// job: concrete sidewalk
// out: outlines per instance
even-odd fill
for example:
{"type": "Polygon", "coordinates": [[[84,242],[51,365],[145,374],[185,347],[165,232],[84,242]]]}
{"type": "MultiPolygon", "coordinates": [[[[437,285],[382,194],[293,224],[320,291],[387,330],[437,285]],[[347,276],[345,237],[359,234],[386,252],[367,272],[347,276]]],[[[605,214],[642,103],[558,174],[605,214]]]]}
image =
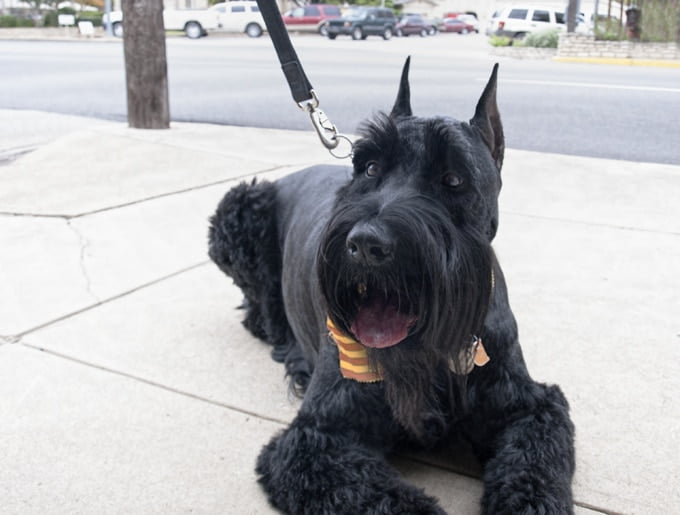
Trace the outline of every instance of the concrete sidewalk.
{"type": "MultiPolygon", "coordinates": [[[[0,447],[0,513],[271,513],[252,471],[259,449],[294,416],[299,403],[288,396],[281,366],[271,361],[267,346],[250,337],[240,325],[239,292],[206,258],[207,221],[224,192],[239,181],[259,177],[274,178],[311,163],[336,162],[319,146],[314,133],[175,123],[170,131],[129,130],[125,124],[19,111],[0,112],[0,447]]],[[[499,234],[495,247],[505,271],[529,369],[536,379],[560,384],[569,398],[577,431],[577,470],[574,487],[577,513],[680,514],[680,167],[534,153],[509,149],[506,153],[499,234]]],[[[405,476],[439,498],[451,514],[477,514],[482,487],[463,463],[429,455],[394,459],[405,476]]]]}

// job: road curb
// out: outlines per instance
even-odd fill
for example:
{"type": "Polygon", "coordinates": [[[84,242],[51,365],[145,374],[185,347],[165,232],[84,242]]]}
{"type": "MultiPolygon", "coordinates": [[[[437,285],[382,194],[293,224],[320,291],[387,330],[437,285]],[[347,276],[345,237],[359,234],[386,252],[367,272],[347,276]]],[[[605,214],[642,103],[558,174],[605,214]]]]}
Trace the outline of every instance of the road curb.
{"type": "Polygon", "coordinates": [[[680,68],[680,61],[674,60],[661,60],[645,59],[623,58],[608,58],[586,57],[559,57],[557,56],[552,59],[554,62],[571,63],[601,64],[610,65],[636,66],[674,68],[680,68]]]}

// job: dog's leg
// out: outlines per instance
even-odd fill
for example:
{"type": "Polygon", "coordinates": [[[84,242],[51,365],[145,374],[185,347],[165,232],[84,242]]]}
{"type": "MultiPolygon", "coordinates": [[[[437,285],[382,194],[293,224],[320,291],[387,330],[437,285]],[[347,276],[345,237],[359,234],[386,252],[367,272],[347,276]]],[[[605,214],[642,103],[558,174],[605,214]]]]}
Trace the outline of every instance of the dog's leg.
{"type": "Polygon", "coordinates": [[[290,377],[294,388],[304,390],[311,374],[311,368],[304,358],[297,342],[290,329],[284,308],[281,289],[281,253],[278,242],[276,199],[277,192],[275,184],[264,181],[258,183],[254,182],[250,184],[242,183],[227,192],[210,221],[209,236],[209,256],[225,274],[231,277],[244,294],[245,298],[242,307],[247,311],[243,324],[253,335],[273,345],[272,356],[274,360],[285,363],[287,373],[290,377]]]}
{"type": "Polygon", "coordinates": [[[484,479],[485,489],[482,501],[483,514],[573,514],[571,483],[574,470],[574,428],[568,413],[568,404],[559,387],[540,384],[532,380],[527,371],[517,337],[517,328],[508,304],[501,272],[497,269],[498,284],[494,305],[485,330],[484,341],[492,361],[483,367],[477,369],[468,377],[468,395],[472,416],[465,431],[484,464],[484,479]]]}
{"type": "Polygon", "coordinates": [[[495,441],[484,467],[485,492],[482,500],[483,514],[573,514],[571,483],[574,467],[573,442],[573,427],[568,416],[568,405],[561,391],[555,386],[549,387],[535,383],[521,385],[508,382],[504,384],[497,384],[495,388],[507,391],[515,389],[514,401],[506,398],[513,403],[493,414],[488,413],[489,421],[500,424],[495,435],[486,434],[495,441]]]}
{"type": "Polygon", "coordinates": [[[272,504],[286,513],[295,514],[390,514],[444,514],[435,499],[428,496],[421,490],[402,481],[397,472],[385,461],[385,454],[400,430],[392,418],[380,385],[355,382],[341,377],[337,365],[337,350],[325,348],[322,352],[321,360],[317,365],[301,410],[290,426],[272,440],[263,450],[258,459],[256,470],[272,504]]]}

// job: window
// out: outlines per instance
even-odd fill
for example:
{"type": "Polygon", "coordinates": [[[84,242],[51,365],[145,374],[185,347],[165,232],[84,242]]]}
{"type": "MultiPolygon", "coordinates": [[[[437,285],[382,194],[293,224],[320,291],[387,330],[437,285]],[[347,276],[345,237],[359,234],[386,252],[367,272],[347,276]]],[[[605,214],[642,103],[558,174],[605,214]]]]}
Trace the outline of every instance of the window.
{"type": "Polygon", "coordinates": [[[314,6],[309,6],[304,8],[304,15],[307,16],[320,16],[320,11],[318,7],[314,6]]]}
{"type": "Polygon", "coordinates": [[[509,14],[507,18],[516,19],[526,19],[528,13],[528,9],[512,9],[509,14]]]}
{"type": "Polygon", "coordinates": [[[541,10],[535,10],[532,17],[532,21],[549,23],[550,21],[550,16],[549,11],[541,10]]]}
{"type": "Polygon", "coordinates": [[[231,8],[231,12],[234,13],[245,12],[245,6],[232,6],[231,8]]]}
{"type": "Polygon", "coordinates": [[[326,7],[324,10],[326,15],[329,16],[339,16],[341,15],[341,11],[339,7],[331,6],[333,7],[326,7]]]}
{"type": "Polygon", "coordinates": [[[556,12],[555,14],[556,18],[556,23],[560,24],[564,24],[565,22],[564,17],[564,13],[560,12],[556,12]]]}

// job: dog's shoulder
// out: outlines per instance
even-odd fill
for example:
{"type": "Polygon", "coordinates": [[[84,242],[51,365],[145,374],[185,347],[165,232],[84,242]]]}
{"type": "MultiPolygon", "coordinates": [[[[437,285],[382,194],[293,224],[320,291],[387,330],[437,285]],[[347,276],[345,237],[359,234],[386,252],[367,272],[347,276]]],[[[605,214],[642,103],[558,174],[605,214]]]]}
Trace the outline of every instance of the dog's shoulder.
{"type": "Polygon", "coordinates": [[[317,197],[324,192],[331,191],[332,194],[339,188],[351,179],[352,168],[346,166],[332,165],[316,165],[295,172],[280,179],[276,182],[277,188],[277,195],[281,203],[287,203],[291,201],[296,201],[301,197],[317,197]]]}
{"type": "Polygon", "coordinates": [[[325,220],[330,213],[337,191],[350,180],[352,170],[348,167],[333,165],[318,165],[295,172],[280,179],[276,182],[276,198],[279,232],[282,236],[297,225],[300,230],[302,225],[317,224],[321,219],[325,220]]]}

